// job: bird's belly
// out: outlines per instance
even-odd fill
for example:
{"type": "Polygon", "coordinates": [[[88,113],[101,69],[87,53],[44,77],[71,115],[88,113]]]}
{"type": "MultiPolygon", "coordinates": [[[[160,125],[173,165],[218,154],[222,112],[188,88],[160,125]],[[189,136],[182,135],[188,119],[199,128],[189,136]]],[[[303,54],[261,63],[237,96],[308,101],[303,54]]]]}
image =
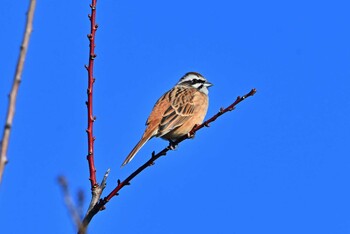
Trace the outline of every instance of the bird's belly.
{"type": "Polygon", "coordinates": [[[191,117],[196,119],[189,119],[191,120],[187,121],[182,125],[172,130],[166,134],[160,137],[163,139],[168,140],[175,142],[174,141],[187,134],[192,130],[194,126],[202,124],[203,121],[205,116],[205,112],[204,114],[196,116],[191,117]]]}
{"type": "Polygon", "coordinates": [[[193,102],[196,103],[196,107],[193,113],[194,114],[185,120],[180,126],[176,127],[165,134],[164,135],[160,135],[160,137],[166,140],[175,141],[181,137],[187,134],[192,130],[195,125],[201,125],[205,117],[208,107],[208,98],[205,94],[198,92],[198,94],[194,97],[193,102]]]}

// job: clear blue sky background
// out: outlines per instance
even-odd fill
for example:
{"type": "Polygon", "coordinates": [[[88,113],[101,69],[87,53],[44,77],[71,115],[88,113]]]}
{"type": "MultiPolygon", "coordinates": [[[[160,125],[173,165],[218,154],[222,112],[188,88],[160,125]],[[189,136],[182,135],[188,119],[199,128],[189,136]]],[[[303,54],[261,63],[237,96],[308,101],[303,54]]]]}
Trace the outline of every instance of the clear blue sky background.
{"type": "MultiPolygon", "coordinates": [[[[112,168],[106,192],[111,191],[118,179],[123,179],[146,160],[154,149],[158,151],[168,144],[163,140],[153,139],[139,153],[131,164],[121,169],[120,164],[143,133],[145,121],[156,99],[174,85],[183,74],[189,71],[199,72],[216,85],[210,89],[209,117],[252,88],[257,88],[258,93],[239,105],[236,110],[220,118],[209,128],[199,132],[194,140],[185,142],[135,179],[132,185],[122,190],[92,222],[89,233],[160,233],[293,234],[297,233],[340,234],[350,233],[350,160],[349,156],[350,74],[349,1],[198,1],[131,1],[99,0],[97,16],[98,23],[95,72],[96,80],[94,99],[97,174],[100,181],[106,169],[112,168]]],[[[81,187],[89,198],[89,188],[87,160],[86,107],[87,74],[83,66],[88,60],[89,1],[37,1],[34,26],[21,86],[8,156],[9,160],[0,190],[0,224],[2,233],[75,233],[56,180],[58,175],[66,175],[73,194],[81,187]]],[[[9,92],[22,36],[28,2],[4,0],[0,9],[1,22],[0,65],[0,121],[4,120],[9,92]]]]}

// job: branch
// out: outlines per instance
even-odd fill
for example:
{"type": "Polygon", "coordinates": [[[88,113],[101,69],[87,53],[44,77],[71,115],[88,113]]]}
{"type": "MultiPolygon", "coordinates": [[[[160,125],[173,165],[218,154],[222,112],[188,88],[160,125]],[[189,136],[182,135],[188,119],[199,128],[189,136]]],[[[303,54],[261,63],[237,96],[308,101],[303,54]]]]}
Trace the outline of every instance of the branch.
{"type": "MultiPolygon", "coordinates": [[[[98,202],[106,185],[106,181],[109,173],[109,168],[107,171],[100,186],[97,182],[96,175],[96,170],[94,162],[94,144],[95,138],[93,135],[93,125],[96,118],[93,114],[93,86],[95,79],[93,75],[94,61],[96,55],[94,51],[95,47],[95,37],[98,26],[96,23],[96,8],[97,0],[92,0],[92,3],[90,4],[91,12],[88,16],[90,21],[90,32],[87,36],[90,42],[89,47],[89,62],[88,66],[84,65],[88,72],[88,80],[87,99],[86,103],[88,112],[88,127],[86,131],[88,138],[88,151],[87,160],[88,160],[91,188],[92,195],[89,207],[87,213],[90,213],[91,210],[98,202]]],[[[87,226],[79,225],[79,233],[86,233],[87,226]]]]}
{"type": "MultiPolygon", "coordinates": [[[[102,193],[106,186],[106,181],[109,174],[109,168],[106,172],[100,186],[97,182],[96,175],[96,170],[94,162],[94,144],[95,138],[93,135],[93,125],[96,118],[93,114],[93,85],[95,81],[93,74],[94,62],[96,55],[94,51],[95,47],[95,37],[98,26],[96,23],[96,8],[97,0],[92,0],[92,3],[90,4],[91,12],[88,16],[90,20],[90,32],[87,36],[90,42],[89,47],[89,62],[88,66],[84,65],[88,72],[88,80],[87,99],[86,103],[88,112],[88,126],[86,131],[88,138],[88,151],[87,160],[88,160],[91,188],[92,195],[90,203],[87,214],[95,207],[101,197],[102,193]]],[[[81,233],[86,233],[87,225],[79,225],[78,232],[81,233]]]]}
{"type": "MultiPolygon", "coordinates": [[[[81,224],[80,211],[80,207],[75,206],[70,193],[67,180],[66,179],[64,176],[59,176],[58,178],[58,182],[62,190],[64,198],[65,204],[72,219],[77,229],[79,228],[81,224]]],[[[84,201],[83,196],[80,195],[79,198],[79,205],[82,205],[83,199],[84,201]]]]}
{"type": "MultiPolygon", "coordinates": [[[[235,102],[234,102],[229,106],[225,108],[220,108],[219,112],[209,119],[204,122],[200,125],[194,127],[189,134],[185,135],[172,144],[165,148],[161,151],[155,155],[155,152],[152,153],[152,157],[145,163],[131,174],[123,181],[118,180],[118,186],[104,198],[99,201],[86,215],[83,220],[82,227],[86,228],[92,219],[99,211],[104,209],[106,204],[115,196],[119,196],[118,192],[126,185],[130,185],[130,181],[148,167],[154,164],[155,161],[162,156],[166,155],[169,150],[173,149],[173,146],[178,144],[187,139],[192,138],[196,132],[204,127],[209,127],[209,124],[213,122],[220,116],[230,111],[234,110],[236,105],[247,98],[254,95],[256,93],[256,89],[252,89],[251,91],[242,97],[238,96],[235,102]]],[[[79,234],[84,233],[79,231],[79,234]]]]}
{"type": "Polygon", "coordinates": [[[27,52],[30,37],[32,30],[33,21],[34,13],[36,2],[36,0],[30,0],[29,9],[28,7],[27,16],[25,30],[20,50],[19,59],[18,57],[17,65],[13,82],[11,92],[10,90],[8,107],[6,121],[3,134],[2,139],[0,143],[0,182],[1,183],[4,170],[5,166],[8,161],[7,154],[11,129],[15,112],[16,100],[23,70],[25,59],[27,52]]]}
{"type": "Polygon", "coordinates": [[[88,153],[87,158],[89,166],[91,189],[92,191],[99,186],[96,179],[96,171],[94,163],[94,144],[95,138],[93,135],[93,124],[96,118],[93,114],[93,86],[95,79],[93,76],[94,59],[96,58],[96,54],[94,53],[95,45],[95,34],[98,26],[95,24],[96,18],[96,4],[97,0],[92,0],[92,4],[90,4],[91,12],[88,16],[90,20],[91,27],[89,35],[88,33],[88,38],[90,42],[89,47],[90,48],[89,55],[89,65],[85,66],[88,72],[88,85],[87,94],[88,98],[86,103],[88,112],[88,127],[86,131],[88,138],[88,153]]]}

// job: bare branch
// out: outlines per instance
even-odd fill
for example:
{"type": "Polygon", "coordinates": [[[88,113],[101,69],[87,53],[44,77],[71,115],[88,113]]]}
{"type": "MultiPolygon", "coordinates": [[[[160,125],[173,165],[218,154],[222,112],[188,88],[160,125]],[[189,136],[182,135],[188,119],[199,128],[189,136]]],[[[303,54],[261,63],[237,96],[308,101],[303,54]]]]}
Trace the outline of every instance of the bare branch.
{"type": "Polygon", "coordinates": [[[79,189],[77,193],[77,198],[78,196],[77,203],[77,211],[80,218],[81,220],[83,217],[83,210],[85,201],[85,197],[84,190],[80,189],[79,189]]]}
{"type": "Polygon", "coordinates": [[[236,101],[232,103],[232,104],[225,108],[220,108],[219,112],[204,122],[200,125],[194,127],[189,134],[185,135],[175,142],[176,143],[171,144],[158,153],[153,152],[151,158],[131,174],[123,181],[118,180],[118,186],[104,198],[99,201],[96,205],[89,209],[90,210],[86,215],[83,220],[81,228],[82,232],[79,230],[78,234],[82,234],[86,229],[92,219],[99,211],[104,209],[106,204],[115,196],[119,196],[118,192],[126,185],[130,185],[130,181],[148,167],[154,164],[155,161],[162,156],[163,156],[176,145],[187,139],[192,138],[196,132],[204,127],[208,127],[210,123],[214,122],[218,117],[230,111],[234,110],[235,106],[247,98],[254,95],[256,93],[256,89],[252,89],[249,93],[241,97],[237,97],[236,101]]]}
{"type": "MultiPolygon", "coordinates": [[[[93,209],[99,201],[103,191],[106,186],[106,182],[109,172],[109,168],[107,171],[100,186],[97,182],[96,175],[96,170],[94,162],[94,144],[95,138],[93,135],[93,125],[96,118],[93,114],[93,85],[95,81],[93,74],[94,62],[96,55],[94,51],[95,47],[95,41],[96,31],[98,27],[96,23],[96,8],[97,0],[92,0],[92,3],[90,4],[91,12],[88,16],[90,21],[90,32],[87,36],[90,42],[89,47],[89,64],[85,66],[88,72],[88,80],[87,99],[86,103],[88,112],[88,126],[86,131],[88,138],[88,151],[87,160],[88,160],[91,188],[92,195],[89,207],[87,213],[90,213],[91,209],[93,209]]],[[[86,233],[87,225],[83,224],[79,226],[78,231],[80,233],[86,233]]]]}
{"type": "Polygon", "coordinates": [[[67,208],[77,230],[80,227],[81,223],[81,219],[80,217],[78,208],[74,205],[71,194],[69,190],[68,182],[64,176],[59,176],[58,178],[58,182],[62,190],[64,198],[65,203],[67,208]]]}
{"type": "Polygon", "coordinates": [[[88,138],[88,153],[87,158],[89,166],[90,179],[91,187],[92,192],[99,186],[96,179],[96,169],[94,163],[94,144],[95,138],[93,135],[93,125],[96,118],[93,114],[93,85],[96,79],[93,77],[94,59],[96,58],[96,54],[94,53],[95,45],[95,34],[98,26],[95,24],[96,18],[96,0],[92,0],[92,4],[90,6],[91,10],[91,14],[87,15],[89,16],[91,28],[90,29],[90,34],[88,34],[88,38],[90,42],[89,49],[89,64],[86,68],[88,72],[88,85],[87,94],[88,98],[86,103],[88,112],[88,127],[86,131],[88,138]]]}
{"type": "MultiPolygon", "coordinates": [[[[91,187],[91,191],[92,195],[90,203],[87,214],[94,208],[99,201],[101,197],[103,191],[106,186],[106,182],[109,172],[109,168],[107,171],[100,186],[97,182],[96,175],[96,169],[94,163],[94,144],[95,138],[93,135],[93,125],[96,118],[93,114],[93,85],[95,81],[93,74],[94,62],[96,55],[94,51],[95,47],[95,41],[96,31],[98,27],[96,23],[96,8],[97,0],[92,0],[92,3],[90,4],[91,12],[88,16],[90,20],[90,34],[87,35],[90,42],[89,47],[89,62],[88,66],[85,66],[88,72],[88,85],[87,94],[88,98],[86,103],[88,112],[88,127],[86,131],[88,138],[88,152],[87,159],[88,161],[91,187]]],[[[86,233],[87,225],[81,224],[78,229],[78,232],[82,234],[86,233]]]]}
{"type": "Polygon", "coordinates": [[[27,52],[30,37],[32,30],[33,21],[35,8],[36,4],[36,0],[30,0],[29,9],[28,7],[27,16],[25,30],[20,50],[19,59],[18,57],[17,65],[13,82],[11,91],[9,95],[9,100],[6,121],[3,134],[2,139],[0,143],[0,182],[1,183],[4,170],[6,164],[8,160],[7,155],[9,140],[15,112],[16,101],[18,90],[21,80],[25,59],[27,52]]]}

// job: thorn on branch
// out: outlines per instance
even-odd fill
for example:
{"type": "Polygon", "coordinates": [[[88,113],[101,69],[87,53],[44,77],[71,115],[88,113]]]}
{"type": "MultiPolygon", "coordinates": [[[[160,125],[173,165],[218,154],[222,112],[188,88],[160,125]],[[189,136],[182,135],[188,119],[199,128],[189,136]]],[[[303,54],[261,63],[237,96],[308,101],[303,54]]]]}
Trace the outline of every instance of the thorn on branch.
{"type": "Polygon", "coordinates": [[[93,60],[98,56],[95,54],[91,54],[90,57],[91,60],[93,60]]]}
{"type": "Polygon", "coordinates": [[[121,182],[119,178],[117,181],[117,182],[119,186],[121,182]]]}
{"type": "Polygon", "coordinates": [[[95,29],[96,31],[99,26],[97,23],[95,26],[95,29]]]}
{"type": "Polygon", "coordinates": [[[91,14],[88,14],[88,17],[91,21],[91,14]]]}
{"type": "Polygon", "coordinates": [[[11,124],[7,123],[6,122],[5,129],[5,130],[10,129],[11,129],[11,124]]]}
{"type": "Polygon", "coordinates": [[[224,108],[222,106],[219,111],[220,115],[221,114],[224,112],[224,108]]]}
{"type": "Polygon", "coordinates": [[[91,4],[90,3],[90,7],[92,10],[96,10],[96,6],[94,6],[91,4]]]}
{"type": "Polygon", "coordinates": [[[87,34],[88,39],[91,40],[93,38],[92,34],[87,34]]]}
{"type": "Polygon", "coordinates": [[[85,101],[85,104],[88,105],[88,101],[85,101]]]}
{"type": "Polygon", "coordinates": [[[88,69],[88,65],[85,64],[84,66],[87,71],[88,69]]]}
{"type": "Polygon", "coordinates": [[[210,127],[209,123],[205,122],[204,125],[206,127],[210,127]]]}

